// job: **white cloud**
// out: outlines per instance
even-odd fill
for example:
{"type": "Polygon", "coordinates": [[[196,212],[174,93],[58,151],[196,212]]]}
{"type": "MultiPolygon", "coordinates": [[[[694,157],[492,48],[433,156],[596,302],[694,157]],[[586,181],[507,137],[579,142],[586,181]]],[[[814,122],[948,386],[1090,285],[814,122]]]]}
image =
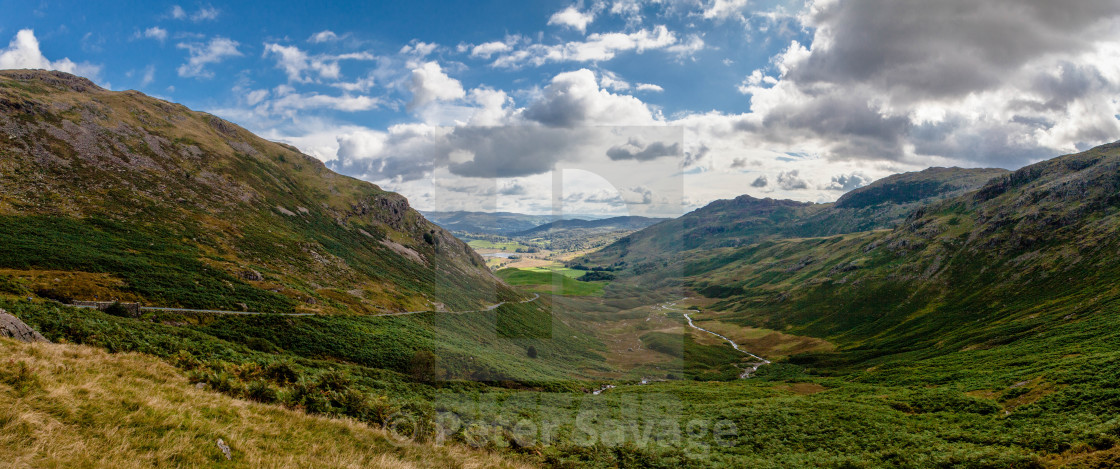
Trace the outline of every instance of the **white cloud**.
{"type": "Polygon", "coordinates": [[[662,92],[665,90],[660,86],[655,84],[645,83],[641,83],[636,86],[636,90],[640,91],[657,92],[662,92]]]}
{"type": "Polygon", "coordinates": [[[262,57],[275,56],[277,61],[276,67],[284,70],[288,77],[289,82],[309,83],[313,79],[309,76],[304,76],[305,72],[315,72],[319,78],[336,80],[340,77],[341,69],[339,64],[340,60],[371,60],[375,59],[374,55],[365,52],[351,53],[336,55],[310,55],[295,46],[284,46],[272,43],[266,43],[262,57]]]}
{"type": "Polygon", "coordinates": [[[435,62],[427,62],[412,70],[409,88],[413,96],[408,106],[410,110],[435,101],[449,101],[463,98],[467,95],[460,82],[444,73],[439,64],[435,62]]]}
{"type": "Polygon", "coordinates": [[[511,46],[503,42],[493,41],[473,46],[470,53],[471,57],[479,57],[489,59],[493,54],[505,52],[511,50],[511,46]]]}
{"type": "Polygon", "coordinates": [[[290,115],[295,111],[299,111],[311,109],[330,109],[345,112],[365,111],[377,108],[382,102],[379,98],[361,95],[350,95],[334,96],[315,93],[299,93],[292,91],[288,88],[279,87],[274,93],[275,97],[263,104],[268,111],[277,114],[286,114],[290,115]]]}
{"type": "Polygon", "coordinates": [[[316,33],[309,37],[308,42],[315,43],[320,43],[331,42],[335,41],[339,39],[338,35],[332,31],[328,30],[324,30],[316,33]]]}
{"type": "Polygon", "coordinates": [[[682,58],[690,56],[701,50],[703,50],[706,44],[700,36],[695,34],[688,35],[687,42],[684,42],[672,45],[665,49],[669,52],[675,54],[682,58]]]}
{"type": "Polygon", "coordinates": [[[723,20],[733,18],[743,20],[743,11],[750,2],[747,0],[713,0],[703,9],[702,16],[707,19],[723,20]]]}
{"type": "Polygon", "coordinates": [[[403,55],[410,55],[418,58],[422,58],[434,52],[439,47],[438,44],[414,40],[411,43],[404,46],[398,52],[403,55]]]}
{"type": "Polygon", "coordinates": [[[582,33],[586,31],[586,26],[593,21],[595,16],[593,12],[581,12],[574,6],[570,6],[562,10],[553,14],[548,21],[547,25],[556,25],[568,27],[577,30],[582,33]]]}
{"type": "Polygon", "coordinates": [[[47,59],[41,52],[38,41],[32,29],[24,29],[17,32],[16,36],[11,40],[7,48],[0,50],[0,69],[33,69],[56,70],[83,76],[90,78],[96,78],[102,67],[87,63],[75,63],[68,58],[64,58],[54,61],[47,59]]]}
{"type": "Polygon", "coordinates": [[[142,78],[140,87],[146,87],[154,81],[155,73],[155,69],[154,65],[148,65],[145,69],[142,78]]]}
{"type": "Polygon", "coordinates": [[[752,115],[738,127],[760,143],[808,147],[833,160],[877,160],[927,164],[936,161],[951,165],[1016,167],[1064,152],[1073,152],[1120,137],[1120,103],[1113,98],[1120,92],[1120,72],[1109,57],[1120,56],[1120,3],[1099,1],[1069,5],[1047,2],[945,0],[937,2],[902,2],[871,0],[860,2],[815,2],[801,19],[815,31],[808,47],[796,42],[772,60],[772,69],[755,71],[738,86],[741,92],[750,95],[752,115]]]}
{"type": "MultiPolygon", "coordinates": [[[[599,33],[588,35],[586,40],[554,45],[533,44],[501,55],[493,62],[492,66],[516,68],[528,65],[539,66],[549,62],[597,62],[611,60],[620,52],[633,51],[640,54],[648,50],[669,48],[675,53],[687,53],[697,48],[697,44],[690,37],[690,43],[678,44],[677,36],[664,25],[659,25],[651,29],[643,29],[630,33],[599,33]]],[[[703,48],[703,40],[699,41],[699,47],[703,48]]]]}
{"type": "Polygon", "coordinates": [[[658,122],[648,107],[640,100],[631,96],[615,94],[600,88],[594,73],[586,68],[577,71],[561,73],[554,77],[549,85],[545,87],[540,98],[528,106],[523,113],[525,118],[550,126],[569,127],[584,125],[651,125],[658,122]]]}
{"type": "Polygon", "coordinates": [[[180,77],[190,77],[209,78],[214,74],[206,69],[207,65],[219,63],[227,58],[236,57],[244,55],[238,49],[239,43],[230,39],[221,37],[214,37],[207,43],[177,43],[178,48],[187,50],[189,54],[188,61],[177,69],[180,77]]]}
{"type": "Polygon", "coordinates": [[[166,40],[168,36],[167,30],[157,26],[153,26],[144,30],[142,33],[138,32],[136,37],[142,37],[150,39],[154,39],[162,42],[166,40]]]}
{"type": "Polygon", "coordinates": [[[189,13],[180,6],[178,5],[173,5],[169,17],[180,20],[189,20],[197,22],[216,19],[221,14],[219,10],[211,6],[201,7],[193,13],[189,13]]]}

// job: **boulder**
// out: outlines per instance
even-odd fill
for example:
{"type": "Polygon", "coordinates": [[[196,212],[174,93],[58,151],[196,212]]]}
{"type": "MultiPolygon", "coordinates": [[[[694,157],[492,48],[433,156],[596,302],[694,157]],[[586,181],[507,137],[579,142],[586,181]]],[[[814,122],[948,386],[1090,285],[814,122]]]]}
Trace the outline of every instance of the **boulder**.
{"type": "Polygon", "coordinates": [[[18,318],[8,313],[4,310],[0,308],[0,337],[9,338],[24,342],[47,342],[46,338],[25,324],[18,318]]]}

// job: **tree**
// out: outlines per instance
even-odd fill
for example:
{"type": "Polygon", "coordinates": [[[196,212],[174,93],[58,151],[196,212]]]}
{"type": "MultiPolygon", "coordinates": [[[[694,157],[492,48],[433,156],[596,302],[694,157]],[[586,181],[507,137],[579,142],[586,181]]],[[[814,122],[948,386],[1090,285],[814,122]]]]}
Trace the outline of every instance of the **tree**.
{"type": "Polygon", "coordinates": [[[529,346],[527,350],[527,354],[529,358],[533,358],[533,359],[537,358],[538,354],[538,353],[534,346],[529,346]]]}

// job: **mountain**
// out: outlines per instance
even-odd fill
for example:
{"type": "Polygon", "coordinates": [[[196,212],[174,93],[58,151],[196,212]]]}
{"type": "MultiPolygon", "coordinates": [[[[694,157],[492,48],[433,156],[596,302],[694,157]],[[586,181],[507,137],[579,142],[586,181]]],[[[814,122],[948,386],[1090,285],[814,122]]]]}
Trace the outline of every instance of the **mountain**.
{"type": "Polygon", "coordinates": [[[0,72],[0,268],[26,280],[42,295],[68,299],[117,298],[157,305],[262,311],[367,312],[444,308],[471,308],[521,296],[489,273],[480,257],[444,229],[429,222],[402,197],[374,185],[330,172],[321,162],[287,145],[266,141],[230,122],[134,91],[110,92],[83,78],[59,72],[16,70],[0,72]]]}
{"type": "Polygon", "coordinates": [[[578,230],[582,232],[597,233],[620,231],[635,231],[668,220],[664,218],[655,218],[636,216],[622,216],[595,220],[572,219],[556,221],[538,226],[512,235],[529,237],[538,236],[547,236],[551,233],[578,230]]]}
{"type": "Polygon", "coordinates": [[[977,190],[918,208],[896,229],[817,238],[773,240],[745,247],[697,252],[681,264],[687,287],[721,300],[717,307],[732,312],[726,319],[827,339],[848,347],[841,354],[804,360],[867,365],[876,361],[922,358],[999,348],[1049,356],[1105,346],[1115,339],[1103,331],[1120,324],[1120,316],[1114,315],[1120,267],[1114,260],[1120,249],[1120,142],[1038,163],[992,179],[977,190]],[[1086,327],[1103,332],[1086,336],[1086,327]]]}
{"type": "Polygon", "coordinates": [[[558,218],[551,215],[530,215],[508,212],[437,211],[429,211],[424,214],[435,223],[449,231],[475,233],[507,236],[555,221],[558,218]]]}
{"type": "Polygon", "coordinates": [[[820,204],[766,198],[761,200],[746,194],[730,200],[718,200],[676,219],[655,225],[632,234],[597,252],[578,261],[586,264],[643,266],[663,262],[666,257],[683,251],[747,245],[770,239],[823,236],[893,228],[903,221],[916,208],[976,189],[992,178],[1008,172],[1001,169],[931,168],[923,171],[890,176],[849,192],[834,203],[820,204]]]}

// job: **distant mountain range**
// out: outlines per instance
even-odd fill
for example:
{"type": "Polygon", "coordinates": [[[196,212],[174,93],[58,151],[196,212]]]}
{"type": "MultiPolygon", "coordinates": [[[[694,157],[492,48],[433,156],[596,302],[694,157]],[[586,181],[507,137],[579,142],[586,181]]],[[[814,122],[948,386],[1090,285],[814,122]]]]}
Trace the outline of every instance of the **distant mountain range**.
{"type": "Polygon", "coordinates": [[[893,175],[847,193],[834,203],[817,204],[788,200],[760,199],[747,195],[728,200],[718,200],[676,219],[654,225],[625,237],[605,248],[588,256],[584,261],[594,264],[660,262],[664,258],[683,251],[747,245],[769,239],[824,236],[897,227],[915,209],[937,201],[949,199],[979,188],[992,178],[1009,173],[1002,169],[931,168],[923,171],[893,175]]]}
{"type": "Polygon", "coordinates": [[[547,236],[552,233],[577,230],[594,233],[618,231],[635,231],[668,220],[667,218],[655,218],[636,216],[622,216],[595,220],[572,219],[568,220],[560,220],[538,226],[531,229],[514,234],[514,236],[547,236]]]}
{"type": "Polygon", "coordinates": [[[592,214],[535,215],[507,212],[441,211],[423,212],[427,218],[447,230],[457,232],[506,236],[519,236],[530,233],[535,229],[557,222],[564,222],[552,227],[579,228],[619,226],[632,226],[636,229],[650,225],[642,222],[647,217],[614,217],[592,214]],[[595,223],[603,220],[617,220],[597,225],[595,223]],[[628,222],[620,219],[633,219],[628,222]],[[568,225],[569,221],[577,223],[568,225]]]}

